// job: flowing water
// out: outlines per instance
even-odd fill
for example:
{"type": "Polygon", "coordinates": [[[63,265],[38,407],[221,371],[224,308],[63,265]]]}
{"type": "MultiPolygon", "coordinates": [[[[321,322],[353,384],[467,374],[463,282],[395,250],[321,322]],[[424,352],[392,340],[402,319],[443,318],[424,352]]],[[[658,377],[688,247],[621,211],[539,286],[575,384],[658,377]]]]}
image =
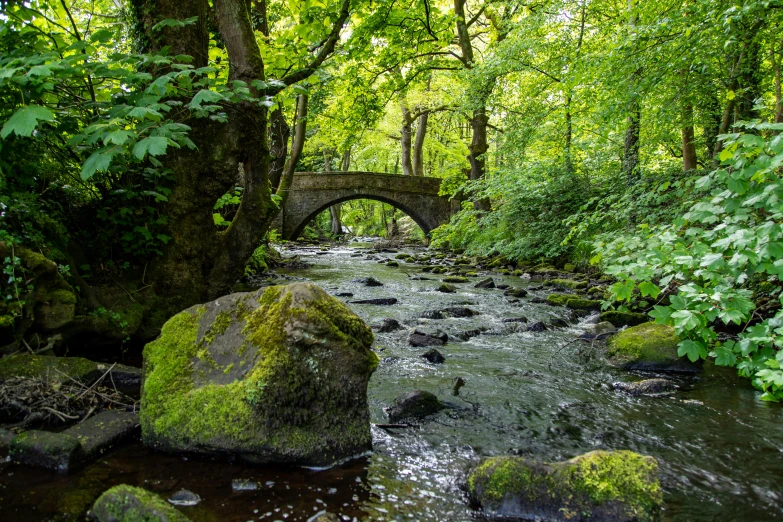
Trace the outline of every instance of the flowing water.
{"type": "MultiPolygon", "coordinates": [[[[201,504],[181,509],[195,521],[305,520],[323,509],[338,514],[345,520],[414,520],[455,521],[476,519],[461,488],[467,470],[483,456],[515,454],[545,461],[563,460],[594,449],[629,449],[658,458],[665,497],[664,519],[674,521],[783,520],[783,437],[781,405],[763,403],[747,381],[711,366],[699,377],[678,379],[679,390],[669,398],[631,397],[607,389],[607,383],[640,378],[602,365],[598,358],[580,362],[575,355],[582,341],[572,342],[591,320],[570,318],[564,309],[530,303],[530,297],[545,297],[546,291],[535,291],[515,304],[496,289],[475,289],[472,284],[458,284],[457,294],[438,293],[439,276],[421,273],[419,266],[401,263],[397,269],[359,255],[367,251],[345,247],[324,252],[303,247],[293,251],[311,264],[310,268],[283,271],[286,278],[313,280],[333,294],[351,291],[356,299],[395,297],[399,301],[392,306],[350,305],[367,323],[374,324],[388,317],[398,319],[407,329],[376,335],[375,348],[382,359],[368,389],[373,424],[388,422],[383,410],[398,394],[415,389],[431,391],[451,407],[411,428],[373,429],[374,454],[325,471],[229,463],[221,460],[154,453],[137,443],[117,450],[80,472],[66,476],[0,463],[0,520],[79,520],[100,492],[117,483],[137,484],[166,496],[183,487],[201,495],[201,504]],[[445,364],[433,365],[418,356],[426,350],[407,345],[409,329],[418,325],[441,328],[453,338],[440,350],[446,358],[445,364]],[[502,319],[520,317],[547,322],[557,318],[569,319],[572,326],[540,332],[517,331],[502,319]],[[419,319],[421,312],[464,305],[480,313],[472,318],[419,319]],[[260,484],[257,490],[236,491],[231,488],[234,479],[248,479],[260,484]],[[464,342],[454,341],[453,334],[478,328],[489,330],[464,342]],[[379,287],[366,287],[351,280],[371,276],[385,283],[379,287]],[[466,382],[457,395],[451,393],[458,376],[466,382]]],[[[496,282],[521,287],[540,285],[520,278],[493,274],[496,282]]],[[[379,259],[393,258],[394,253],[372,254],[379,259]]]]}

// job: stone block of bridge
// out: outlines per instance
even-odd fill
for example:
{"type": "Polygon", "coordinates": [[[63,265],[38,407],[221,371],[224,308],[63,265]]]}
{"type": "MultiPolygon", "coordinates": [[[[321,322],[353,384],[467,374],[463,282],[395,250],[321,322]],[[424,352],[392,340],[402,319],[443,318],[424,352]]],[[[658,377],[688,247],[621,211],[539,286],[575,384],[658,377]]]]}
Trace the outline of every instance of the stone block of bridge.
{"type": "Polygon", "coordinates": [[[437,227],[448,222],[453,212],[459,210],[459,203],[439,194],[441,178],[419,177],[367,172],[331,172],[325,173],[303,172],[294,175],[289,194],[285,204],[272,227],[280,231],[283,239],[296,239],[307,225],[321,212],[335,204],[354,199],[368,199],[380,201],[391,205],[407,214],[421,227],[425,234],[437,227]]]}

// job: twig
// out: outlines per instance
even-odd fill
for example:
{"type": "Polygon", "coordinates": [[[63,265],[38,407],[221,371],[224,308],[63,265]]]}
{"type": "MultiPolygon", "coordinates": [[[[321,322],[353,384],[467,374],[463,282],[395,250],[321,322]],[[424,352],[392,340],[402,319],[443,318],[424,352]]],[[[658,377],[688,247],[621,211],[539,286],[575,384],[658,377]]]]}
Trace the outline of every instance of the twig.
{"type": "Polygon", "coordinates": [[[115,283],[119,287],[126,293],[131,300],[131,301],[135,303],[137,302],[134,298],[131,293],[122,286],[113,276],[114,275],[109,274],[109,276],[115,283]]]}
{"type": "Polygon", "coordinates": [[[116,366],[117,363],[113,363],[111,367],[98,379],[88,388],[77,397],[76,396],[76,400],[80,399],[83,396],[88,392],[90,391],[96,386],[104,379],[106,375],[110,373],[112,369],[116,366]]]}
{"type": "Polygon", "coordinates": [[[75,420],[79,419],[79,416],[74,416],[63,413],[56,410],[47,406],[43,406],[42,409],[49,411],[54,414],[61,418],[61,420],[65,421],[65,419],[75,420]]]}
{"type": "Polygon", "coordinates": [[[37,352],[34,352],[27,342],[22,338],[22,342],[29,351],[31,354],[35,354],[37,352]]]}

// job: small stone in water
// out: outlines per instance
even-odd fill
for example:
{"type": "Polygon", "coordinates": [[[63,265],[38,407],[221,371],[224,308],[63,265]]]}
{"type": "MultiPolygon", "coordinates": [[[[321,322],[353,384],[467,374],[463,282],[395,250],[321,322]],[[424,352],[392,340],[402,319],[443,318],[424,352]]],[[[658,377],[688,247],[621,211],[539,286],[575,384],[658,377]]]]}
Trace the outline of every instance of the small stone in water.
{"type": "Polygon", "coordinates": [[[199,495],[191,491],[185,489],[181,489],[172,495],[168,500],[168,502],[174,505],[181,506],[194,506],[200,503],[201,499],[199,495]]]}
{"type": "Polygon", "coordinates": [[[258,482],[248,479],[232,479],[232,491],[248,491],[257,490],[259,486],[258,482]]]}

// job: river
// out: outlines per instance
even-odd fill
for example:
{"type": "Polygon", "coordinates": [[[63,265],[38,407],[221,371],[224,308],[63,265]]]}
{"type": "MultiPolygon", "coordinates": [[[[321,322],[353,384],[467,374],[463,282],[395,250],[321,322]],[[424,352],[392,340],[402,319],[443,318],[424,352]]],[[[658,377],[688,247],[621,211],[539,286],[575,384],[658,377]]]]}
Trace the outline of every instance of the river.
{"type": "MultiPolygon", "coordinates": [[[[378,261],[395,258],[395,253],[373,253],[357,245],[322,250],[316,247],[291,247],[287,254],[298,254],[310,267],[279,271],[284,278],[315,281],[332,294],[353,293],[342,300],[397,297],[397,304],[386,306],[350,304],[351,308],[371,325],[392,317],[407,327],[397,332],[376,334],[375,348],[382,360],[368,388],[372,423],[388,423],[383,409],[400,393],[416,389],[431,391],[451,406],[415,428],[373,429],[374,454],[324,471],[241,464],[215,459],[158,454],[137,443],[118,449],[78,473],[62,476],[0,463],[0,518],[7,520],[82,520],[84,511],[104,489],[119,483],[138,485],[165,495],[184,487],[201,495],[202,503],[182,510],[195,521],[305,520],[324,509],[341,515],[344,520],[414,520],[455,521],[475,519],[462,489],[467,469],[485,455],[517,454],[544,461],[563,460],[594,449],[629,449],[658,458],[665,497],[664,521],[782,520],[783,447],[782,410],[780,405],[763,403],[747,380],[737,378],[732,371],[708,366],[700,377],[678,378],[679,391],[668,397],[631,397],[609,389],[610,382],[640,378],[605,366],[598,356],[584,362],[575,356],[581,342],[572,342],[586,327],[591,318],[571,318],[565,309],[530,303],[532,297],[547,297],[543,288],[514,303],[497,289],[474,289],[473,282],[458,285],[456,294],[436,292],[441,276],[423,273],[420,266],[400,262],[400,267],[390,267],[378,261]],[[418,325],[442,328],[452,339],[439,350],[447,358],[444,364],[431,364],[419,356],[427,349],[408,346],[409,330],[418,325]],[[551,324],[557,318],[569,320],[570,326],[540,332],[514,331],[515,323],[504,323],[502,319],[522,317],[551,324]],[[421,312],[463,305],[479,313],[471,318],[420,319],[421,312]],[[237,491],[231,487],[235,479],[248,479],[261,484],[257,490],[237,491]],[[454,334],[479,328],[488,330],[465,341],[455,340],[454,334]],[[373,276],[384,286],[368,287],[351,280],[373,276]],[[451,392],[458,377],[466,381],[457,396],[451,392]]],[[[496,282],[527,288],[542,284],[517,277],[492,274],[496,282]]]]}

